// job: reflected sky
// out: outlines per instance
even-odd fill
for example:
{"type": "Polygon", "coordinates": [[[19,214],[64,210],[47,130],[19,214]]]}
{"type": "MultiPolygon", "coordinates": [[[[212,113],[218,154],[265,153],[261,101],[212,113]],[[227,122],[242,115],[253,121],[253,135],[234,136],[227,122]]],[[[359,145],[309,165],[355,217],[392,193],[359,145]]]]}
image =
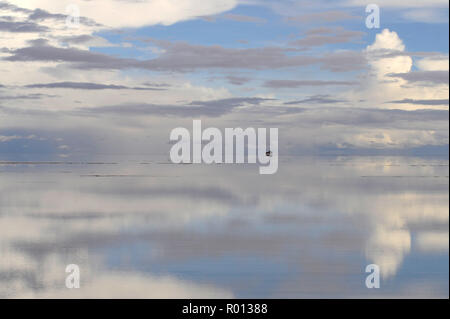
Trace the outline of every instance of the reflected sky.
{"type": "Polygon", "coordinates": [[[19,298],[27,297],[196,298],[314,298],[429,297],[448,298],[449,174],[448,159],[408,157],[299,157],[281,157],[278,173],[274,175],[258,175],[258,165],[172,165],[163,158],[109,158],[86,162],[38,162],[28,163],[0,161],[0,297],[19,298]],[[381,271],[381,289],[367,289],[365,285],[365,266],[372,263],[379,264],[381,271]],[[65,289],[66,264],[79,264],[81,272],[81,289],[65,289]]]}

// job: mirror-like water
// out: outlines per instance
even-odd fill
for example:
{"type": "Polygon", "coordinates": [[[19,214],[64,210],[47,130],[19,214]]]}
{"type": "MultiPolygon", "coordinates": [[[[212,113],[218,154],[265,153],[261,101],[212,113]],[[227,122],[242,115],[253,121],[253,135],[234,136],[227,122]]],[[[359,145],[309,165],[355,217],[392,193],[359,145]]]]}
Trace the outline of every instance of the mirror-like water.
{"type": "Polygon", "coordinates": [[[259,175],[256,165],[175,165],[166,163],[164,159],[138,158],[124,160],[118,159],[86,163],[82,162],[0,162],[0,297],[78,297],[253,298],[448,297],[449,168],[447,159],[400,157],[281,157],[278,173],[274,175],[259,175]],[[65,284],[67,264],[79,264],[81,277],[81,289],[66,289],[65,284]],[[369,264],[378,264],[381,271],[381,288],[367,289],[365,267],[369,264]]]}

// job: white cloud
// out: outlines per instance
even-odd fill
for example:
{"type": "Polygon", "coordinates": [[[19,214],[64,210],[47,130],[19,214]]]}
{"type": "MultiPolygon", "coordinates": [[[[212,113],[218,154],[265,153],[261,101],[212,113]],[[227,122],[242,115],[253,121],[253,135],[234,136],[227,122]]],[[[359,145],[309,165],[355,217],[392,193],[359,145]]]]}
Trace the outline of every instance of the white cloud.
{"type": "Polygon", "coordinates": [[[12,135],[8,136],[0,135],[0,142],[7,142],[17,139],[21,139],[21,137],[16,135],[12,135]]]}
{"type": "Polygon", "coordinates": [[[136,27],[159,24],[167,25],[201,16],[206,16],[221,13],[233,9],[237,4],[237,0],[186,0],[182,1],[172,0],[145,0],[137,1],[103,0],[88,1],[76,0],[67,1],[53,0],[10,0],[10,2],[19,6],[30,9],[35,9],[39,8],[52,13],[67,14],[66,9],[69,4],[76,4],[80,9],[81,16],[90,18],[103,25],[116,28],[121,27],[136,27]]]}
{"type": "MultiPolygon", "coordinates": [[[[369,107],[389,108],[409,110],[421,109],[425,106],[415,103],[389,103],[392,101],[397,101],[406,99],[414,102],[414,100],[443,100],[448,99],[448,84],[445,83],[433,85],[423,85],[423,83],[414,83],[408,82],[408,76],[396,77],[395,74],[408,75],[415,75],[414,65],[420,70],[429,70],[435,71],[448,70],[448,57],[440,56],[432,56],[414,60],[411,56],[402,40],[396,32],[388,29],[384,29],[377,34],[374,42],[366,47],[365,51],[370,69],[361,83],[361,87],[356,90],[344,93],[344,97],[353,100],[356,105],[365,105],[369,107]]],[[[429,104],[426,108],[441,109],[447,109],[448,107],[442,104],[436,105],[429,104]]]]}
{"type": "Polygon", "coordinates": [[[420,59],[419,60],[415,62],[415,64],[418,68],[419,69],[425,71],[448,71],[449,69],[449,60],[448,56],[446,57],[427,57],[420,59]]]}
{"type": "MultiPolygon", "coordinates": [[[[410,71],[412,66],[412,58],[408,56],[398,56],[394,57],[377,59],[376,57],[372,58],[369,62],[378,79],[382,79],[386,75],[390,73],[405,73],[410,71]]],[[[366,50],[369,55],[379,52],[380,50],[405,51],[405,46],[397,33],[388,29],[384,29],[381,33],[377,34],[374,43],[368,46],[366,50]]]]}
{"type": "Polygon", "coordinates": [[[26,136],[12,135],[7,136],[1,135],[0,136],[0,142],[7,142],[19,139],[25,139],[29,140],[33,139],[37,139],[37,137],[33,135],[26,136]]]}

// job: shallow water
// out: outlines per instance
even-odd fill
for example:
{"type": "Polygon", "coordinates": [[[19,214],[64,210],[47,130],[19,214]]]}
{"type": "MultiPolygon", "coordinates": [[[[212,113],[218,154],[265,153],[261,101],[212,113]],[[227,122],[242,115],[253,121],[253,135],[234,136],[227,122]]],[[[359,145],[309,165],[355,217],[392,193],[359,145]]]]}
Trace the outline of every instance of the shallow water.
{"type": "Polygon", "coordinates": [[[0,161],[0,297],[47,297],[252,298],[436,297],[448,298],[449,174],[448,159],[399,157],[281,157],[277,175],[259,175],[257,165],[173,165],[162,159],[141,156],[132,158],[109,158],[92,161],[24,162],[0,161]],[[79,264],[81,275],[81,289],[65,288],[66,268],[68,264],[79,264]],[[378,264],[381,271],[381,285],[379,289],[367,289],[365,267],[369,264],[378,264]]]}

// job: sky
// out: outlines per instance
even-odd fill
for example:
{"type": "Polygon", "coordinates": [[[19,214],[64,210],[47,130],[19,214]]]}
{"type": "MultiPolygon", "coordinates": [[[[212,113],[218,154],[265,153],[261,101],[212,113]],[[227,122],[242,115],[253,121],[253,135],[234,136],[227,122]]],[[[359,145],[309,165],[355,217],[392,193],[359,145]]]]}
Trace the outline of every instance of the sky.
{"type": "Polygon", "coordinates": [[[50,0],[0,0],[0,153],[2,157],[28,160],[85,158],[98,154],[121,155],[132,154],[169,155],[169,136],[172,129],[178,127],[192,128],[192,119],[201,119],[206,127],[275,127],[279,129],[279,154],[359,154],[448,155],[449,132],[448,119],[449,96],[448,25],[448,2],[440,0],[424,1],[379,0],[375,4],[380,8],[380,28],[366,27],[366,1],[354,0],[337,1],[199,0],[120,0],[72,1],[50,0]],[[67,24],[67,13],[80,12],[79,24],[67,24]]]}

